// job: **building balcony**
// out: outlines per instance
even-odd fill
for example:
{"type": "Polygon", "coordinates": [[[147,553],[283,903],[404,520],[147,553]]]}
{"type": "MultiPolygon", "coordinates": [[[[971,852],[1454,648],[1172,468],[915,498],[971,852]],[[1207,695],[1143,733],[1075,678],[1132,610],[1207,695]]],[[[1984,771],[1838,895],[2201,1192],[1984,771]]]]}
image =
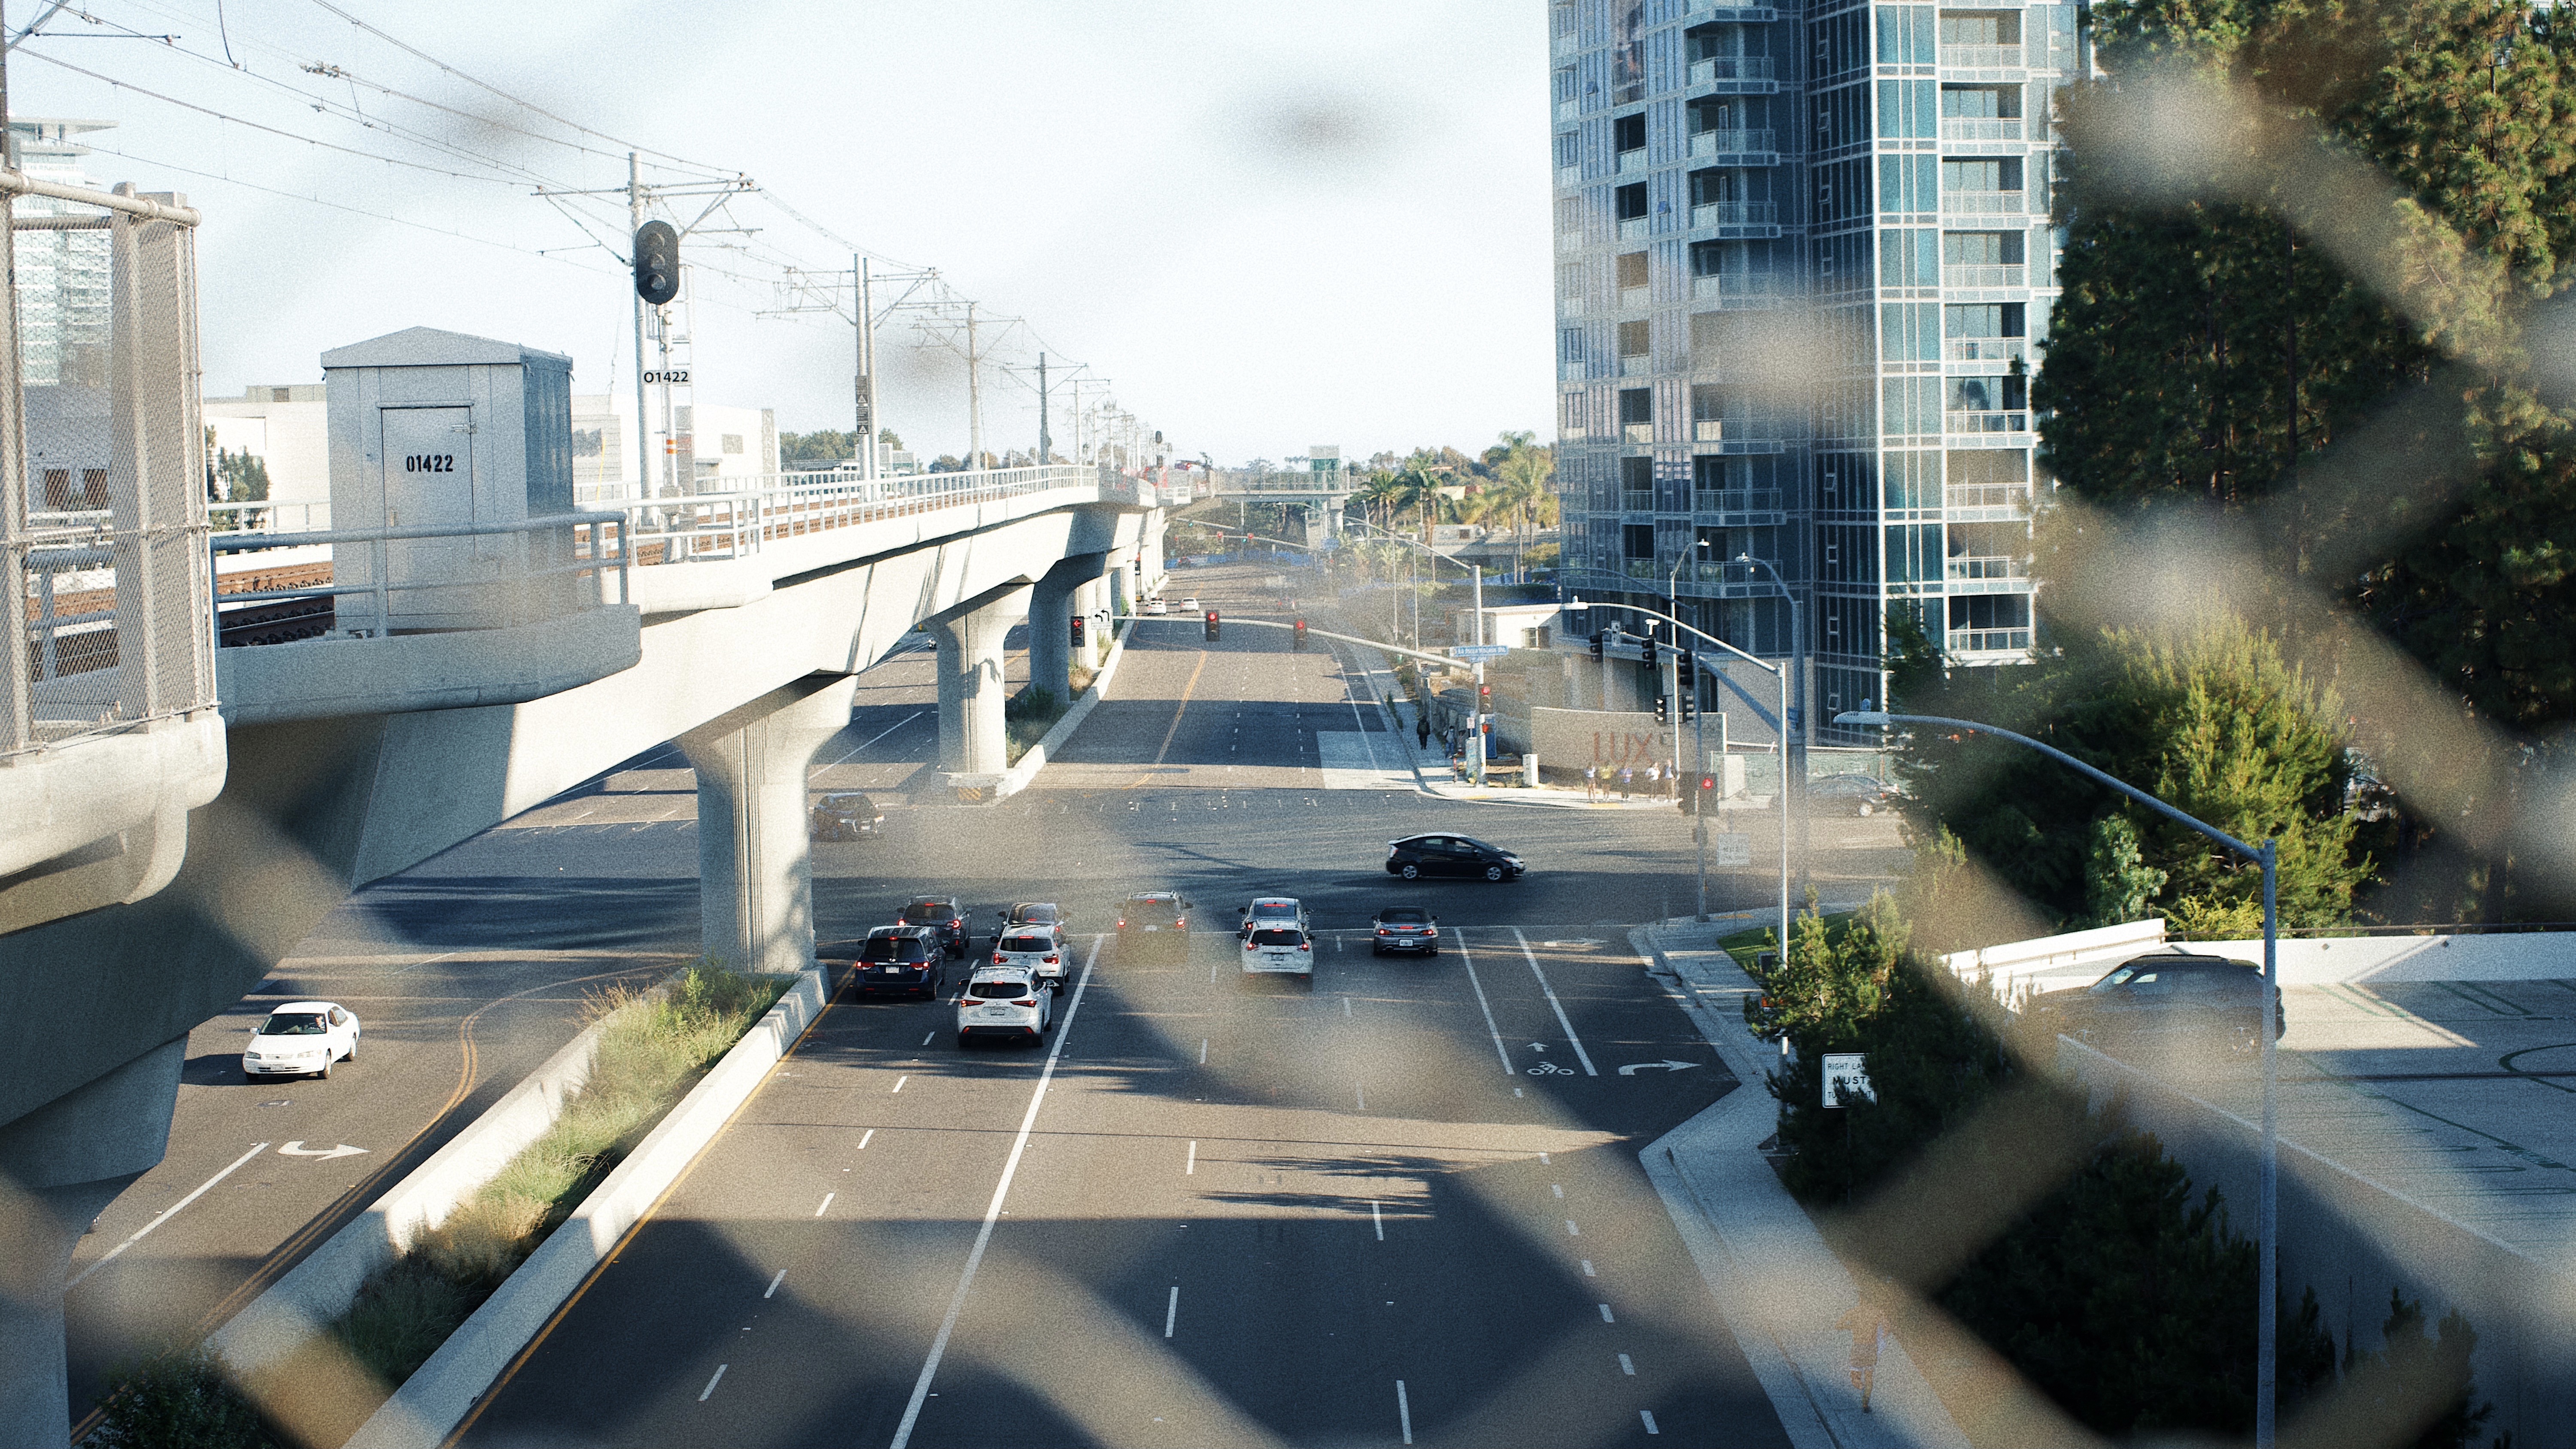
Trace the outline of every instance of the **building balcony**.
{"type": "Polygon", "coordinates": [[[1642,216],[1619,220],[1616,224],[1616,238],[1622,242],[1646,241],[1650,234],[1650,218],[1642,216]]]}
{"type": "Polygon", "coordinates": [[[1777,208],[1775,203],[1767,201],[1719,201],[1693,205],[1690,214],[1690,224],[1693,229],[1722,226],[1777,226],[1777,208]]]}
{"type": "Polygon", "coordinates": [[[1733,4],[1725,0],[1687,0],[1684,18],[1686,23],[1695,24],[1710,22],[1750,24],[1769,24],[1778,20],[1778,10],[1773,6],[1733,4]]]}
{"type": "Polygon", "coordinates": [[[1953,581],[2016,580],[2028,579],[2030,566],[2028,559],[2008,556],[1987,557],[1956,557],[1946,560],[1946,577],[1953,581]]]}
{"type": "Polygon", "coordinates": [[[1968,45],[1944,44],[1939,47],[1939,64],[1945,68],[1989,70],[2023,67],[2024,63],[2024,47],[2019,43],[2006,45],[1968,45]]]}
{"type": "Polygon", "coordinates": [[[2020,214],[2026,211],[2026,192],[2014,191],[1971,192],[1955,191],[1944,192],[1941,199],[1943,212],[1957,214],[2020,214]]]}
{"type": "Polygon", "coordinates": [[[1691,296],[1694,301],[1738,302],[1747,305],[1776,305],[1791,293],[1787,277],[1765,273],[1712,273],[1693,277],[1691,281],[1691,296]]]}
{"type": "Polygon", "coordinates": [[[1693,87],[1724,81],[1750,81],[1769,82],[1775,78],[1774,60],[1766,56],[1721,56],[1701,59],[1690,64],[1688,84],[1693,87]]]}
{"type": "Polygon", "coordinates": [[[1756,427],[1748,418],[1696,418],[1692,425],[1691,441],[1698,443],[1740,443],[1777,441],[1770,431],[1756,427]]]}
{"type": "Polygon", "coordinates": [[[1944,486],[1944,509],[1954,513],[1979,511],[2008,510],[2018,516],[2027,516],[2030,506],[2031,496],[2028,484],[2011,483],[2007,484],[1960,484],[1944,486]]]}
{"type": "Polygon", "coordinates": [[[1962,362],[2028,360],[2028,338],[1947,338],[1944,345],[1945,361],[1962,362]]]}
{"type": "Polygon", "coordinates": [[[1946,141],[2020,141],[2024,139],[2024,121],[2020,118],[1991,118],[1945,117],[1940,121],[1940,138],[1946,141]]]}
{"type": "Polygon", "coordinates": [[[1777,157],[1776,133],[1770,129],[1739,129],[1710,129],[1693,132],[1688,139],[1688,155],[1693,158],[1740,155],[1777,157]]]}
{"type": "Polygon", "coordinates": [[[1620,175],[1639,174],[1645,172],[1649,166],[1646,148],[1639,147],[1617,153],[1615,160],[1615,172],[1620,175]]]}
{"type": "Polygon", "coordinates": [[[1665,574],[1652,559],[1628,559],[1623,561],[1622,574],[1627,579],[1652,581],[1660,584],[1665,580],[1665,574]]]}
{"type": "Polygon", "coordinates": [[[1569,190],[1579,187],[1581,180],[1580,166],[1557,169],[1554,174],[1555,186],[1561,190],[1569,190]]]}
{"type": "Polygon", "coordinates": [[[2024,264],[1953,264],[1942,267],[1942,284],[1949,288],[1975,288],[2020,287],[2026,285],[2028,267],[2024,264]]]}
{"type": "Polygon", "coordinates": [[[1634,312],[1644,310],[1650,305],[1651,299],[1650,289],[1646,287],[1620,288],[1618,295],[1618,307],[1625,312],[1634,312]]]}
{"type": "Polygon", "coordinates": [[[1551,44],[1551,57],[1561,58],[1575,53],[1580,49],[1579,34],[1573,30],[1552,35],[1551,44]]]}
{"type": "Polygon", "coordinates": [[[1622,355],[1618,361],[1620,377],[1636,377],[1650,375],[1654,370],[1651,355],[1638,354],[1636,355],[1622,355]]]}
{"type": "Polygon", "coordinates": [[[1631,513],[1654,512],[1654,492],[1650,489],[1643,490],[1623,490],[1621,494],[1621,508],[1623,512],[1631,513]]]}
{"type": "Polygon", "coordinates": [[[1654,440],[1654,425],[1650,422],[1631,422],[1621,425],[1621,436],[1623,441],[1632,444],[1651,444],[1654,440]]]}
{"type": "Polygon", "coordinates": [[[1560,362],[1559,369],[1560,381],[1582,381],[1588,379],[1588,365],[1582,361],[1560,362]]]}
{"type": "Polygon", "coordinates": [[[1554,110],[1554,119],[1558,122],[1566,122],[1578,120],[1580,112],[1579,101],[1571,99],[1555,101],[1554,110]]]}
{"type": "Polygon", "coordinates": [[[1779,512],[1783,507],[1783,492],[1778,489],[1741,489],[1737,490],[1695,491],[1692,495],[1692,508],[1695,513],[1760,513],[1779,512]]]}
{"type": "Polygon", "coordinates": [[[1995,434],[2026,433],[2028,429],[2028,413],[2024,411],[2002,411],[1988,412],[1952,411],[1945,414],[1945,431],[1950,434],[1995,434]]]}
{"type": "Polygon", "coordinates": [[[2026,651],[2030,649],[2032,631],[2026,628],[1974,630],[1949,630],[1947,647],[1953,654],[1960,654],[2026,651]]]}

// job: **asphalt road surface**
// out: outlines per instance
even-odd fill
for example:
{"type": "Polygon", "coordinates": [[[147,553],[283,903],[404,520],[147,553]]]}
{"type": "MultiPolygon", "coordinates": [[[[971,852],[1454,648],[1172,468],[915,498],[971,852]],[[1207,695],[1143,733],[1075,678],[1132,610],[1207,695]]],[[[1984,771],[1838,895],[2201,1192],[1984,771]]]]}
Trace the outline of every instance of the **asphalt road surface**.
{"type": "MultiPolygon", "coordinates": [[[[914,889],[962,895],[986,930],[1010,900],[1052,900],[1070,908],[1084,968],[1044,1044],[958,1048],[950,1002],[840,1002],[492,1395],[464,1437],[469,1444],[750,1444],[1779,1443],[1785,1438],[1636,1163],[1640,1146],[1737,1086],[1626,944],[1625,929],[1687,889],[1687,821],[1666,814],[1464,805],[1388,789],[1324,789],[1324,735],[1384,731],[1385,719],[1338,656],[1247,629],[1208,644],[1196,618],[1141,625],[1109,696],[1034,789],[989,808],[913,809],[880,838],[817,848],[818,908],[832,922],[881,920],[914,889]],[[1300,896],[1322,935],[1313,986],[1243,980],[1234,958],[1234,908],[1258,893],[1300,896]],[[1518,884],[1393,881],[1382,869],[1388,839],[1445,826],[1520,850],[1533,873],[1518,884]],[[1132,959],[1114,941],[1116,901],[1142,887],[1177,888],[1196,901],[1187,961],[1132,959]],[[1377,906],[1427,904],[1448,936],[1438,958],[1373,958],[1363,928],[1377,906]]],[[[1729,896],[1758,904],[1770,882],[1747,875],[1729,896]]]]}

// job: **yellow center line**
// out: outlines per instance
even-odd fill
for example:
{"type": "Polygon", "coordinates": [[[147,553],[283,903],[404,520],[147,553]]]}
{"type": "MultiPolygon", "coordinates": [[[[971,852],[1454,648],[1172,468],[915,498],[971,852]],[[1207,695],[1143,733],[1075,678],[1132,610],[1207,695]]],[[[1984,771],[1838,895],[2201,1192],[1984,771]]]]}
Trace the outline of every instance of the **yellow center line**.
{"type": "MultiPolygon", "coordinates": [[[[1192,673],[1185,686],[1171,723],[1152,763],[1156,768],[1162,765],[1208,658],[1208,651],[1200,651],[1192,673]]],[[[1139,777],[1126,788],[1132,790],[1144,787],[1151,779],[1150,775],[1139,777]]]]}

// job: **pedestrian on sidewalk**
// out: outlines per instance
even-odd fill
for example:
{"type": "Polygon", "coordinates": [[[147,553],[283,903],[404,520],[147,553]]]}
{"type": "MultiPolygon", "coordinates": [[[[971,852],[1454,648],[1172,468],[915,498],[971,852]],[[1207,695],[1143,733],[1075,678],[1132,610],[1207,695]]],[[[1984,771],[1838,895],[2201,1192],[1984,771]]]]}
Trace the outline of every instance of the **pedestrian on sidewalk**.
{"type": "Polygon", "coordinates": [[[1416,729],[1418,748],[1427,750],[1430,730],[1427,714],[1417,713],[1416,729]]]}
{"type": "Polygon", "coordinates": [[[1623,803],[1629,800],[1633,782],[1633,766],[1623,764],[1618,771],[1620,797],[1623,803]]]}
{"type": "Polygon", "coordinates": [[[1647,774],[1647,794],[1650,799],[1661,798],[1663,773],[1661,763],[1650,764],[1647,774]]]}
{"type": "Polygon", "coordinates": [[[1849,1331],[1852,1336],[1849,1373],[1863,1413],[1871,1412],[1870,1399],[1874,1382],[1874,1372],[1887,1326],[1885,1314],[1873,1290],[1865,1286],[1857,1304],[1839,1319],[1835,1326],[1849,1331]]]}
{"type": "Polygon", "coordinates": [[[1594,803],[1598,801],[1599,786],[1598,769],[1597,765],[1588,764],[1584,771],[1584,775],[1587,803],[1594,803]]]}

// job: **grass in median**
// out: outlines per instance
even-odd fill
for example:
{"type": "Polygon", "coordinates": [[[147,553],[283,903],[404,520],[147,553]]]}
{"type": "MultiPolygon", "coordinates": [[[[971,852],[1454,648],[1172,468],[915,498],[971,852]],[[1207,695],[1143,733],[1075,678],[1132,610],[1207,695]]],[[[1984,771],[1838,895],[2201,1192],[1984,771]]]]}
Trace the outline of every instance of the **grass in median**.
{"type": "Polygon", "coordinates": [[[1051,689],[1033,684],[1005,703],[1006,739],[1006,764],[1016,764],[1069,709],[1068,703],[1057,698],[1051,689]]]}
{"type": "Polygon", "coordinates": [[[586,1020],[604,1024],[589,1075],[552,1125],[438,1226],[421,1232],[401,1258],[369,1277],[348,1309],[320,1338],[266,1374],[246,1398],[228,1384],[205,1349],[160,1354],[123,1373],[90,1444],[250,1449],[273,1441],[251,1401],[267,1404],[294,1422],[287,1439],[339,1443],[438,1349],[783,994],[791,978],[743,973],[701,961],[657,991],[615,985],[587,1002],[586,1020]]]}

